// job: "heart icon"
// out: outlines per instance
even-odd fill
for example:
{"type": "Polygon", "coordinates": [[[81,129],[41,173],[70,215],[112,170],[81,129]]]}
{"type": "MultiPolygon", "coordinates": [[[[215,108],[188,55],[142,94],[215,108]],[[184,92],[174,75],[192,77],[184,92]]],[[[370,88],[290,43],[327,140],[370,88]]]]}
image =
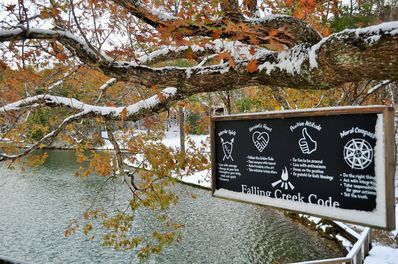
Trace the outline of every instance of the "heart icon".
{"type": "Polygon", "coordinates": [[[254,142],[255,147],[261,152],[265,149],[268,144],[269,140],[269,136],[267,132],[263,132],[255,131],[252,136],[253,144],[254,142]]]}

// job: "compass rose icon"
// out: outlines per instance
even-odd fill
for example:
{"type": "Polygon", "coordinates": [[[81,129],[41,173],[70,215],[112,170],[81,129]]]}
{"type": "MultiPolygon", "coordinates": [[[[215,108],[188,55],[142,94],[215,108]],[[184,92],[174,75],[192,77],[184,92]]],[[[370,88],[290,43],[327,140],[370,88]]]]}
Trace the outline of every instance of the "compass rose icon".
{"type": "Polygon", "coordinates": [[[345,146],[344,147],[344,159],[349,166],[353,169],[364,169],[369,166],[373,159],[373,149],[372,147],[366,140],[358,138],[354,138],[347,142],[345,146]]]}

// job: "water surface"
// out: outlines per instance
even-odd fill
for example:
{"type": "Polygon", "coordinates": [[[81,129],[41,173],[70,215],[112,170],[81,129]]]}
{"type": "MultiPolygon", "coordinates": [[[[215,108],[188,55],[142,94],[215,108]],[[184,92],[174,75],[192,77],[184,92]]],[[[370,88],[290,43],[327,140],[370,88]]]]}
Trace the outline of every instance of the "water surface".
{"type": "MultiPolygon", "coordinates": [[[[76,163],[74,153],[70,151],[51,151],[44,166],[34,171],[7,170],[4,166],[0,168],[0,255],[16,258],[31,263],[136,263],[135,252],[117,252],[110,248],[102,247],[99,239],[101,233],[97,234],[98,239],[90,240],[81,233],[66,238],[63,234],[70,219],[79,218],[90,205],[104,179],[95,175],[85,178],[73,176],[79,165],[76,163]]],[[[343,254],[334,243],[319,237],[315,232],[295,223],[290,219],[284,217],[282,212],[264,207],[223,200],[211,197],[210,191],[190,187],[178,183],[173,189],[180,197],[180,203],[168,210],[174,219],[185,225],[182,241],[167,248],[160,254],[150,258],[149,263],[283,263],[341,256],[343,254]],[[192,192],[198,199],[192,200],[192,192]]],[[[123,208],[130,194],[122,184],[116,184],[116,193],[112,184],[107,184],[98,197],[97,205],[123,208]]],[[[138,234],[150,226],[158,226],[157,222],[149,215],[138,220],[133,232],[138,234]]]]}

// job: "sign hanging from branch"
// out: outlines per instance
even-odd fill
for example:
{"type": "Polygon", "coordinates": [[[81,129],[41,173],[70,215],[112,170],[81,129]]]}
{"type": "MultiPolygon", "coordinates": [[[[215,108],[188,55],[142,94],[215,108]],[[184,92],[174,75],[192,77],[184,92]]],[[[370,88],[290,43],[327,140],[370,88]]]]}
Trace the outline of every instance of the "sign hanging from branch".
{"type": "Polygon", "coordinates": [[[381,106],[371,106],[369,107],[351,107],[314,109],[222,116],[213,117],[211,121],[212,185],[213,196],[229,199],[265,205],[361,224],[387,229],[395,229],[394,189],[395,151],[393,118],[394,112],[392,108],[381,106]]]}

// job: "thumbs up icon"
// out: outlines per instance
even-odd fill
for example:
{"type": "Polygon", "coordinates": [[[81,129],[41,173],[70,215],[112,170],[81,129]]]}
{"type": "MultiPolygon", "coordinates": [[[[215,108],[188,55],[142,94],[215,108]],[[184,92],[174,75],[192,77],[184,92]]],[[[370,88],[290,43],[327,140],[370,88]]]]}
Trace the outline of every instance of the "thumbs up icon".
{"type": "Polygon", "coordinates": [[[299,144],[301,151],[305,154],[310,154],[315,151],[316,151],[317,147],[317,142],[313,140],[309,134],[308,133],[307,128],[303,128],[302,132],[302,136],[304,136],[299,140],[299,144]]]}

